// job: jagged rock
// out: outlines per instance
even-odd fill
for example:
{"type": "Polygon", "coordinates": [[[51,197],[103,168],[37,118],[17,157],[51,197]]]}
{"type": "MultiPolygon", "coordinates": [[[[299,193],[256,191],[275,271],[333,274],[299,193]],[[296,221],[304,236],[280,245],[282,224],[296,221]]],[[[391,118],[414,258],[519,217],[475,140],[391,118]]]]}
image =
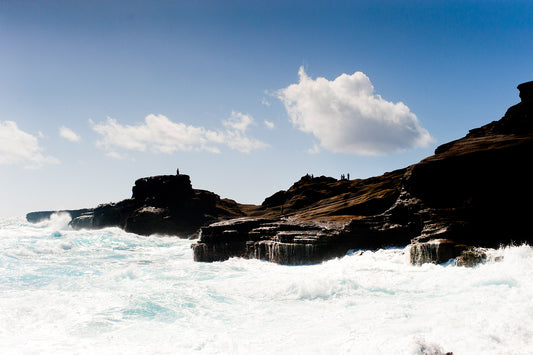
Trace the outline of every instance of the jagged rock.
{"type": "Polygon", "coordinates": [[[424,243],[416,243],[411,245],[410,250],[410,262],[414,265],[420,265],[426,263],[435,263],[437,264],[446,262],[456,257],[457,256],[456,243],[446,239],[435,239],[424,243]]]}
{"type": "Polygon", "coordinates": [[[79,216],[84,214],[91,213],[93,209],[89,209],[85,208],[86,209],[70,210],[65,210],[45,211],[31,212],[25,215],[28,222],[35,223],[50,219],[50,216],[55,213],[67,213],[72,217],[70,218],[75,218],[79,216]]]}
{"type": "Polygon", "coordinates": [[[473,267],[477,265],[486,261],[487,259],[486,249],[482,248],[466,248],[457,258],[456,256],[455,262],[457,266],[473,267]]]}
{"type": "Polygon", "coordinates": [[[521,91],[519,95],[522,101],[523,102],[531,100],[533,100],[533,81],[529,81],[521,84],[517,86],[518,90],[521,91]]]}
{"type": "Polygon", "coordinates": [[[167,208],[163,208],[150,206],[146,206],[135,210],[126,218],[124,229],[125,231],[142,235],[148,235],[157,233],[160,234],[175,234],[177,230],[181,230],[176,223],[174,223],[167,208]]]}
{"type": "Polygon", "coordinates": [[[293,221],[256,218],[242,218],[209,225],[201,229],[200,237],[198,243],[193,244],[194,257],[195,261],[220,261],[233,257],[256,258],[286,264],[305,264],[318,262],[327,258],[343,255],[337,251],[339,245],[336,241],[341,237],[342,225],[330,226],[322,226],[316,223],[297,223],[293,221]]]}
{"type": "MultiPolygon", "coordinates": [[[[243,215],[238,204],[234,201],[226,199],[222,200],[219,196],[209,191],[192,189],[189,176],[185,175],[165,175],[138,179],[132,189],[132,198],[114,203],[102,204],[93,209],[88,209],[68,211],[72,217],[70,226],[75,229],[95,229],[107,227],[119,227],[129,232],[145,235],[155,234],[174,235],[182,237],[194,237],[201,226],[223,219],[232,218],[243,215]]],[[[27,214],[27,219],[32,222],[42,218],[48,218],[54,212],[35,212],[27,214]]]]}
{"type": "Polygon", "coordinates": [[[351,249],[374,249],[383,247],[404,245],[409,242],[409,238],[405,237],[407,231],[392,225],[385,226],[377,219],[370,219],[356,220],[349,222],[332,222],[323,223],[316,221],[304,221],[292,219],[285,219],[279,220],[256,218],[240,218],[210,225],[201,229],[199,241],[192,245],[195,261],[221,261],[232,257],[255,258],[283,264],[308,264],[321,262],[333,258],[343,256],[351,249]]]}
{"type": "Polygon", "coordinates": [[[85,229],[92,229],[94,224],[93,217],[93,212],[88,212],[88,213],[80,215],[80,216],[73,218],[69,224],[72,228],[76,230],[85,229]]]}
{"type": "MultiPolygon", "coordinates": [[[[455,242],[445,239],[434,239],[427,242],[414,242],[410,248],[410,262],[414,265],[420,265],[426,263],[432,263],[437,264],[446,262],[454,258],[456,266],[473,267],[485,262],[488,259],[487,254],[487,248],[483,248],[468,246],[461,244],[456,244],[455,242]]],[[[495,261],[499,260],[502,258],[496,258],[495,261]]]]}

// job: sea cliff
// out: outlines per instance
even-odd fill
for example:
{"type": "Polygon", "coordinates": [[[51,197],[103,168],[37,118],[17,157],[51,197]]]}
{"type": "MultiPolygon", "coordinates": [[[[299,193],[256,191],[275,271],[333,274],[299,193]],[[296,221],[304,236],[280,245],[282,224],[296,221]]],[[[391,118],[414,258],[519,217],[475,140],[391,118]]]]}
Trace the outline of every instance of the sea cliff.
{"type": "MultiPolygon", "coordinates": [[[[72,228],[95,228],[117,226],[131,232],[146,235],[157,233],[199,238],[193,246],[195,261],[219,261],[233,257],[256,258],[286,264],[301,264],[314,263],[344,255],[351,249],[374,249],[392,246],[410,246],[412,263],[443,262],[455,257],[463,265],[471,265],[484,260],[483,249],[512,243],[533,242],[528,219],[532,212],[533,191],[530,186],[532,179],[530,163],[533,152],[533,81],[519,85],[521,102],[509,108],[501,119],[470,131],[465,137],[439,146],[433,155],[411,166],[368,179],[338,180],[330,177],[306,175],[287,190],[280,191],[269,197],[259,206],[243,205],[231,200],[223,199],[211,192],[193,189],[188,175],[158,176],[136,180],[130,199],[89,209],[70,211],[72,228]]],[[[27,215],[28,221],[35,221],[53,212],[34,212],[27,215]]]]}

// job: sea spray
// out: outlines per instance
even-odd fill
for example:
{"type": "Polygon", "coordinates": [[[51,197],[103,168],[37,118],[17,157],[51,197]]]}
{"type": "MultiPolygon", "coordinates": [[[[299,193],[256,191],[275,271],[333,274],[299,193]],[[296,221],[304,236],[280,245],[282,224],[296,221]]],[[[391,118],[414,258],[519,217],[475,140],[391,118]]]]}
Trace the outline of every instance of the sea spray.
{"type": "Polygon", "coordinates": [[[197,263],[192,260],[191,241],[170,237],[142,237],[114,228],[91,231],[72,231],[64,224],[53,222],[29,224],[21,219],[0,219],[0,353],[190,353],[321,354],[342,353],[365,354],[415,354],[429,351],[452,352],[456,354],[527,354],[533,352],[533,303],[533,249],[526,245],[503,248],[493,253],[503,257],[499,263],[492,259],[474,268],[429,264],[410,266],[408,250],[402,249],[359,251],[318,265],[286,266],[258,260],[232,259],[225,262],[197,263]]]}

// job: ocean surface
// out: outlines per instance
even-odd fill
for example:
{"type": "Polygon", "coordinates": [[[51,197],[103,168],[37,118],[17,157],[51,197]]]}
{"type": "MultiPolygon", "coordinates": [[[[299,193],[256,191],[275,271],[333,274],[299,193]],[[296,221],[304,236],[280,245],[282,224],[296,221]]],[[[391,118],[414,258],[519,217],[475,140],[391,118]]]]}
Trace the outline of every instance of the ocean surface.
{"type": "Polygon", "coordinates": [[[232,259],[226,262],[198,263],[193,261],[190,240],[160,236],[142,237],[114,228],[92,231],[75,231],[68,228],[69,217],[59,215],[46,222],[31,224],[20,218],[0,218],[0,354],[366,354],[533,354],[533,249],[526,245],[503,248],[493,253],[504,257],[500,262],[491,261],[474,268],[457,267],[453,264],[409,266],[407,248],[350,253],[345,257],[310,266],[284,266],[256,260],[232,259]]]}

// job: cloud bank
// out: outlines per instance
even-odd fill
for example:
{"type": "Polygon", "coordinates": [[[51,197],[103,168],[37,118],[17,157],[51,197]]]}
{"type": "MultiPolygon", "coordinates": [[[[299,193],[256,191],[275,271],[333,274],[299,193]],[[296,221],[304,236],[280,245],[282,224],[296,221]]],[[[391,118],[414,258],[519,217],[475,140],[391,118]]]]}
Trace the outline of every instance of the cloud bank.
{"type": "Polygon", "coordinates": [[[0,121],[0,164],[10,165],[23,164],[25,168],[38,168],[46,164],[55,164],[59,163],[59,160],[51,156],[44,156],[42,152],[43,150],[38,141],[38,138],[19,129],[16,123],[12,121],[0,121]]]}
{"type": "Polygon", "coordinates": [[[78,142],[81,140],[80,136],[70,129],[64,126],[63,126],[59,128],[59,133],[61,137],[66,139],[72,142],[78,142]]]}
{"type": "Polygon", "coordinates": [[[351,75],[343,74],[331,81],[321,77],[313,79],[306,74],[303,67],[299,67],[299,82],[282,89],[277,92],[279,98],[283,103],[294,126],[304,132],[313,134],[319,141],[322,148],[337,153],[349,153],[365,155],[372,155],[389,153],[426,145],[434,140],[427,131],[420,125],[416,117],[403,102],[393,103],[385,100],[379,95],[374,94],[374,88],[369,78],[363,72],[356,72],[351,75]]]}
{"type": "Polygon", "coordinates": [[[221,122],[226,129],[218,130],[210,130],[200,126],[187,125],[180,122],[174,122],[162,115],[151,114],[145,117],[144,123],[133,125],[122,125],[116,120],[108,117],[106,121],[101,123],[90,122],[94,131],[101,135],[100,139],[96,142],[97,146],[106,150],[109,156],[118,158],[122,156],[117,151],[118,149],[140,151],[150,150],[157,153],[172,153],[178,151],[206,151],[214,153],[220,153],[220,146],[225,146],[244,153],[249,153],[253,150],[267,148],[267,144],[247,135],[247,129],[254,121],[251,116],[237,112],[232,112],[230,118],[221,122]]]}

